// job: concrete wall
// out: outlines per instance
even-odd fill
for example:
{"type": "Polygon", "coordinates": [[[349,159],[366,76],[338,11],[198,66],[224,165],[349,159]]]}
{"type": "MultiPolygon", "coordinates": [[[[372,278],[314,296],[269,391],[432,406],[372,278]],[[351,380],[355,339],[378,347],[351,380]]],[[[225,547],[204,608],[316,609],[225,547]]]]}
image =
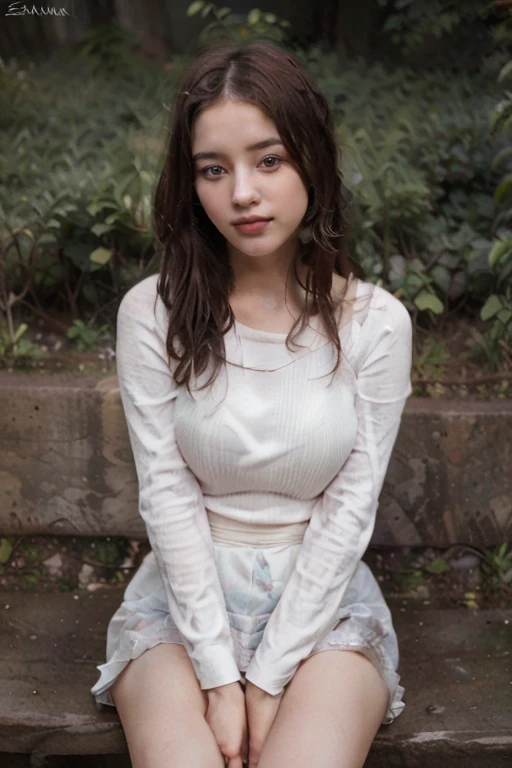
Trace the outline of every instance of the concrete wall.
{"type": "MultiPolygon", "coordinates": [[[[145,526],[139,515],[137,480],[116,377],[87,377],[70,374],[50,375],[1,373],[0,383],[0,533],[145,536],[145,526]]],[[[494,545],[508,538],[512,529],[512,401],[462,402],[410,398],[407,405],[382,494],[373,544],[382,545],[421,545],[446,546],[456,543],[494,545]]]]}

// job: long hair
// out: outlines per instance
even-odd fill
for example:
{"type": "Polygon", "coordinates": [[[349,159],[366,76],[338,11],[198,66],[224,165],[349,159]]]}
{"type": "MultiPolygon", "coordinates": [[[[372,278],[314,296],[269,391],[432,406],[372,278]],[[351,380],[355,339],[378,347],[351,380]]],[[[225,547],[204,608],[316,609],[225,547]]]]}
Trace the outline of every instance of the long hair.
{"type": "Polygon", "coordinates": [[[191,133],[194,121],[201,111],[228,97],[258,106],[274,123],[281,139],[292,158],[308,192],[308,206],[302,224],[310,239],[300,243],[291,266],[297,281],[306,292],[305,307],[285,338],[288,346],[307,324],[308,317],[320,313],[328,334],[337,351],[336,370],[342,356],[335,312],[340,303],[331,296],[333,272],[347,278],[351,273],[363,278],[362,268],[347,255],[344,228],[345,206],[336,144],[328,102],[310,75],[293,55],[272,43],[254,42],[244,46],[224,43],[202,51],[187,70],[174,96],[170,129],[164,165],[155,190],[154,207],[155,236],[163,248],[157,290],[169,313],[169,325],[166,343],[168,358],[179,361],[174,372],[175,383],[186,385],[189,392],[191,375],[199,376],[213,359],[212,374],[201,389],[212,383],[225,359],[224,335],[232,328],[235,318],[229,303],[229,295],[234,289],[234,278],[224,238],[206,215],[195,191],[191,133]],[[299,262],[307,266],[306,286],[301,282],[298,267],[299,262]]]}

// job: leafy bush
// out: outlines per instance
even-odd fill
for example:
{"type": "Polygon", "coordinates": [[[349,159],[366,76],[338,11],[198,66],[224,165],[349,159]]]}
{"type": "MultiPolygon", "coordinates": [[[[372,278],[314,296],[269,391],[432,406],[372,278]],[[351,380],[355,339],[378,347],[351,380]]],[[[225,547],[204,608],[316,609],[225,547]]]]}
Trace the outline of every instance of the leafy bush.
{"type": "MultiPolygon", "coordinates": [[[[491,293],[481,310],[481,318],[491,324],[484,334],[472,330],[475,341],[468,356],[485,361],[497,372],[504,362],[508,368],[512,367],[512,230],[511,226],[512,214],[512,145],[510,141],[512,134],[512,92],[506,88],[504,93],[495,107],[491,116],[492,133],[504,136],[506,143],[493,159],[492,167],[500,170],[503,175],[494,193],[494,199],[497,206],[492,228],[494,239],[488,258],[489,267],[493,275],[491,293]]],[[[510,14],[497,28],[495,34],[497,41],[510,43],[512,39],[512,20],[510,14]]],[[[501,68],[498,78],[500,82],[509,82],[512,72],[512,59],[501,68]]]]}
{"type": "Polygon", "coordinates": [[[86,324],[81,320],[75,320],[71,326],[67,329],[67,337],[73,341],[75,347],[78,352],[85,352],[96,347],[104,334],[108,333],[108,325],[104,325],[99,328],[93,328],[90,324],[86,324]]]}
{"type": "Polygon", "coordinates": [[[137,40],[132,34],[113,24],[101,24],[85,30],[78,46],[78,52],[80,56],[87,60],[96,72],[114,71],[121,72],[126,68],[130,66],[131,58],[139,47],[137,40]]]}
{"type": "Polygon", "coordinates": [[[333,107],[352,222],[351,247],[372,280],[380,279],[400,296],[414,313],[442,314],[449,306],[467,301],[468,296],[479,307],[486,299],[493,281],[488,255],[491,245],[491,227],[494,211],[493,184],[489,171],[498,144],[489,132],[488,115],[495,101],[492,94],[496,89],[493,78],[455,73],[448,81],[444,72],[416,73],[410,68],[399,68],[389,72],[381,64],[369,65],[361,60],[352,63],[348,71],[340,72],[336,55],[325,56],[317,49],[311,49],[301,57],[317,79],[333,107]]]}
{"type": "Polygon", "coordinates": [[[228,40],[238,44],[250,42],[252,40],[271,40],[283,44],[287,38],[287,31],[291,26],[290,21],[280,18],[274,13],[264,12],[257,8],[253,9],[246,14],[233,13],[232,9],[228,7],[218,8],[214,3],[197,0],[187,8],[187,16],[200,15],[201,18],[209,20],[200,32],[198,40],[199,44],[228,40]]]}
{"type": "Polygon", "coordinates": [[[18,304],[9,308],[15,314],[28,309],[39,315],[67,312],[72,320],[91,310],[113,320],[105,308],[116,303],[119,293],[149,265],[154,252],[151,228],[151,198],[163,150],[167,117],[163,102],[169,100],[182,62],[177,60],[172,70],[162,73],[157,67],[134,66],[132,70],[107,76],[94,73],[95,62],[72,57],[64,68],[58,58],[24,70],[16,61],[0,68],[2,83],[12,83],[7,92],[15,92],[18,82],[23,84],[23,99],[15,99],[5,104],[3,129],[0,133],[0,193],[0,258],[5,267],[3,278],[5,296],[19,296],[18,304]]]}
{"type": "Polygon", "coordinates": [[[400,50],[403,57],[410,61],[425,59],[444,65],[454,64],[474,70],[481,64],[483,57],[485,65],[492,50],[492,35],[487,20],[494,10],[493,6],[499,4],[483,0],[466,0],[462,3],[455,0],[378,0],[378,4],[387,10],[382,30],[400,50]]]}
{"type": "MultiPolygon", "coordinates": [[[[143,273],[156,267],[151,218],[152,196],[163,158],[169,103],[187,58],[177,56],[165,70],[125,55],[131,44],[126,38],[111,39],[100,31],[90,33],[80,50],[89,45],[96,56],[48,59],[36,67],[0,62],[0,235],[0,258],[5,267],[0,287],[4,345],[19,343],[27,311],[41,315],[66,314],[71,331],[86,344],[91,321],[112,322],[119,293],[143,273]],[[115,66],[117,46],[125,66],[115,66]],[[97,69],[100,61],[107,61],[107,71],[97,69]]],[[[416,318],[432,319],[460,307],[489,318],[496,329],[483,356],[495,368],[506,358],[506,332],[511,311],[512,233],[509,229],[512,190],[511,152],[504,133],[492,132],[488,117],[499,99],[502,123],[512,119],[512,102],[489,68],[477,73],[438,70],[418,72],[407,66],[390,68],[358,59],[343,66],[336,54],[313,47],[295,52],[315,77],[331,104],[340,148],[350,223],[350,247],[371,280],[379,280],[400,296],[416,318]],[[500,173],[505,177],[492,198],[500,173]]],[[[226,34],[237,41],[270,37],[287,43],[287,22],[257,9],[241,15],[209,3],[195,2],[187,12],[204,17],[203,40],[226,34]]]]}

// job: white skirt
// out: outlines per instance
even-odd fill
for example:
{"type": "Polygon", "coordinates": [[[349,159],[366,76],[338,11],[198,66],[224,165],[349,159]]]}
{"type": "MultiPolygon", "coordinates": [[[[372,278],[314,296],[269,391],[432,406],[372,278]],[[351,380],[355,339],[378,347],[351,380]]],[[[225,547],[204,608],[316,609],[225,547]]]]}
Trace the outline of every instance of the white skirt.
{"type": "MultiPolygon", "coordinates": [[[[226,535],[212,525],[215,560],[223,589],[237,663],[244,683],[244,673],[261,639],[266,623],[279,599],[300,549],[300,541],[282,544],[267,536],[264,546],[248,546],[236,530],[226,535]]],[[[91,690],[98,705],[116,706],[108,690],[129,662],[161,642],[183,644],[182,637],[171,616],[160,572],[153,552],[148,552],[125,590],[122,603],[110,620],[107,631],[106,662],[98,667],[100,677],[91,690]]],[[[382,724],[389,724],[401,713],[405,705],[402,699],[404,691],[397,670],[399,656],[397,639],[390,612],[377,582],[368,566],[361,560],[340,604],[336,618],[342,621],[315,645],[310,655],[330,649],[359,651],[375,665],[389,689],[389,707],[382,724]]],[[[305,526],[299,523],[302,534],[305,526]]]]}

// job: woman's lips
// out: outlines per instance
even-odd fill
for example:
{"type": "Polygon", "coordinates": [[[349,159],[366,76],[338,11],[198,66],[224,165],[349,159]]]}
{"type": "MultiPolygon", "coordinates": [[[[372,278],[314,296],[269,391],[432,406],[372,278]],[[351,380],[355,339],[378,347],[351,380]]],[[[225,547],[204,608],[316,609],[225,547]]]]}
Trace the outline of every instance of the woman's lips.
{"type": "Polygon", "coordinates": [[[238,232],[245,234],[258,234],[264,230],[271,220],[267,219],[268,220],[258,220],[253,222],[234,225],[238,232]]]}

